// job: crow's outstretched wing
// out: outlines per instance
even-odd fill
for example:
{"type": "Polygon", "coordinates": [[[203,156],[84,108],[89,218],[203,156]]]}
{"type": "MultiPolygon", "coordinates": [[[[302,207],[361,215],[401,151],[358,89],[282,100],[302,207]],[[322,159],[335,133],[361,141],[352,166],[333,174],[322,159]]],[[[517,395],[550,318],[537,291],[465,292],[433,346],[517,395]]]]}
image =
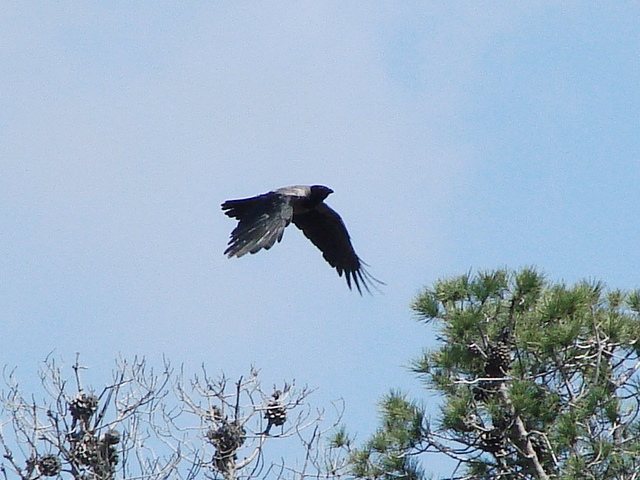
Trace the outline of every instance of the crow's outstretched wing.
{"type": "Polygon", "coordinates": [[[232,231],[228,246],[224,253],[229,257],[240,257],[248,253],[255,253],[262,249],[269,249],[277,242],[281,241],[285,229],[290,223],[293,216],[293,209],[290,203],[290,197],[273,192],[269,193],[245,199],[227,201],[222,204],[222,208],[228,216],[239,220],[237,227],[232,231]]]}
{"type": "Polygon", "coordinates": [[[349,289],[354,283],[359,293],[362,293],[361,286],[369,292],[369,286],[373,281],[381,283],[369,274],[364,268],[364,264],[357,255],[353,247],[347,230],[339,214],[324,203],[320,203],[316,208],[303,213],[296,213],[293,217],[293,222],[315,246],[319,248],[323,254],[324,259],[335,268],[340,277],[344,273],[349,289]]]}

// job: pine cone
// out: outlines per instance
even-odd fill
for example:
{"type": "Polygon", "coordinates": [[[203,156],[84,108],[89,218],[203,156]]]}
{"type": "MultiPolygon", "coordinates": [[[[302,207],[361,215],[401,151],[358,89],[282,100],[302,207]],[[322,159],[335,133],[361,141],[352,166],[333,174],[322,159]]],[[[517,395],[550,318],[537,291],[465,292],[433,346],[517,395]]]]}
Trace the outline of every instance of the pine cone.
{"type": "Polygon", "coordinates": [[[104,443],[112,445],[118,444],[120,441],[120,434],[117,430],[113,429],[106,431],[105,433],[102,440],[104,443]]]}
{"type": "Polygon", "coordinates": [[[223,424],[219,429],[210,429],[207,433],[207,437],[214,446],[221,457],[226,457],[230,455],[234,455],[237,450],[242,446],[246,438],[246,432],[243,427],[234,422],[223,424]]]}
{"type": "Polygon", "coordinates": [[[506,444],[503,432],[499,429],[494,428],[494,429],[484,433],[480,437],[480,441],[479,448],[486,452],[493,453],[497,453],[504,450],[506,444]]]}
{"type": "Polygon", "coordinates": [[[284,424],[287,418],[286,413],[286,409],[278,400],[270,401],[265,412],[264,418],[267,419],[270,425],[280,426],[284,424]]]}
{"type": "Polygon", "coordinates": [[[493,342],[489,344],[485,366],[485,372],[487,376],[494,378],[499,378],[505,376],[510,369],[511,361],[511,350],[508,344],[500,341],[501,342],[493,342]]]}
{"type": "Polygon", "coordinates": [[[498,389],[496,382],[490,381],[480,381],[477,385],[473,387],[472,391],[474,400],[481,402],[484,402],[489,399],[492,395],[496,393],[498,389]]]}
{"type": "Polygon", "coordinates": [[[38,459],[38,463],[37,464],[39,472],[44,476],[52,477],[57,475],[60,473],[62,465],[60,460],[56,455],[48,454],[38,459]]]}
{"type": "Polygon", "coordinates": [[[461,431],[466,432],[472,432],[481,427],[480,426],[480,420],[478,416],[472,413],[469,413],[463,418],[461,431]]]}
{"type": "Polygon", "coordinates": [[[98,443],[96,437],[90,433],[86,433],[80,437],[80,435],[76,436],[76,441],[72,444],[71,454],[80,464],[88,466],[93,466],[97,464],[99,460],[98,449],[98,443]]]}
{"type": "Polygon", "coordinates": [[[112,470],[114,466],[118,463],[119,459],[118,449],[111,444],[107,443],[103,438],[99,445],[100,462],[103,466],[107,465],[107,470],[112,470]]]}
{"type": "Polygon", "coordinates": [[[71,400],[68,407],[74,421],[80,420],[81,422],[86,423],[97,410],[99,401],[97,397],[93,395],[87,395],[83,393],[80,393],[71,400]]]}
{"type": "Polygon", "coordinates": [[[237,457],[236,452],[241,447],[245,440],[246,430],[241,426],[234,422],[229,423],[225,422],[222,426],[217,429],[210,429],[207,433],[207,437],[216,449],[212,459],[215,468],[224,474],[230,472],[237,457]]]}

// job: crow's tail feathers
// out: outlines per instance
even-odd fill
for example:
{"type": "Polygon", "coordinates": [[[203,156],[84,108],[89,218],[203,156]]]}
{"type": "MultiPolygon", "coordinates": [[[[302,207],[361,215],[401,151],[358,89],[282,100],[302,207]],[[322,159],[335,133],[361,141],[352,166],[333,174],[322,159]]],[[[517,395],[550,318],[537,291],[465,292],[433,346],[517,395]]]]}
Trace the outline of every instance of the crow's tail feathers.
{"type": "MultiPolygon", "coordinates": [[[[385,286],[386,284],[369,273],[365,267],[365,266],[370,266],[359,258],[358,259],[360,264],[358,269],[351,271],[345,270],[344,273],[349,289],[352,289],[352,284],[354,284],[359,294],[363,295],[363,288],[367,293],[372,294],[371,288],[380,293],[382,292],[378,286],[379,285],[385,286]]],[[[343,272],[339,270],[338,272],[341,277],[343,272]]]]}

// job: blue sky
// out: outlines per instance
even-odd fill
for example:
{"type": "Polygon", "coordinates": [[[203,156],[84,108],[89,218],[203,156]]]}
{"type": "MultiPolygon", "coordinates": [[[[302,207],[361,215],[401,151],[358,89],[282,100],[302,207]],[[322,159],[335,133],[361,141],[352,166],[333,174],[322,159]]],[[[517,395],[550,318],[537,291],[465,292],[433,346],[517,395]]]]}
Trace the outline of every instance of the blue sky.
{"type": "MultiPolygon", "coordinates": [[[[110,371],[115,355],[143,355],[156,362],[165,354],[175,363],[238,375],[257,365],[268,383],[292,378],[320,389],[313,401],[321,405],[341,396],[347,403],[346,424],[363,438],[375,427],[376,403],[391,386],[422,394],[417,381],[403,367],[425,346],[433,346],[433,332],[414,321],[409,305],[418,291],[439,278],[479,269],[536,265],[554,280],[602,279],[612,288],[639,288],[640,178],[640,7],[637,2],[342,2],[242,2],[192,2],[187,6],[166,2],[49,2],[3,5],[0,20],[0,197],[0,302],[2,363],[17,366],[26,377],[51,350],[70,361],[77,350],[96,373],[110,371]],[[359,297],[327,266],[313,246],[292,226],[279,246],[258,255],[229,260],[222,255],[233,224],[219,209],[220,202],[298,183],[329,185],[335,192],[327,202],[343,215],[357,250],[375,276],[388,283],[381,295],[359,297]]],[[[450,473],[438,457],[428,457],[428,470],[450,473]]]]}

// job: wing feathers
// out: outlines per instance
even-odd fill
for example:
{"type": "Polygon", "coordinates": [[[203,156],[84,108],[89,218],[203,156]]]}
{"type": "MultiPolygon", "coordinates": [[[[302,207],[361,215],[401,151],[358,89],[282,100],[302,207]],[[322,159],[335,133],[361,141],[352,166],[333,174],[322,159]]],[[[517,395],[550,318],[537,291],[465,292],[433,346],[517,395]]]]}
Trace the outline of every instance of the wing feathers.
{"type": "Polygon", "coordinates": [[[325,260],[335,268],[340,277],[344,274],[348,286],[351,290],[353,284],[362,295],[362,287],[369,292],[369,285],[375,282],[381,283],[366,271],[364,264],[357,255],[353,247],[347,230],[339,214],[322,202],[314,209],[300,214],[296,213],[293,217],[293,222],[304,234],[322,253],[325,260]]]}
{"type": "Polygon", "coordinates": [[[291,221],[293,211],[286,198],[273,192],[259,196],[245,199],[227,201],[222,204],[222,208],[228,216],[239,219],[237,227],[232,231],[228,246],[224,253],[229,257],[240,257],[248,253],[255,253],[262,249],[270,249],[277,242],[281,241],[285,229],[291,221]]]}

